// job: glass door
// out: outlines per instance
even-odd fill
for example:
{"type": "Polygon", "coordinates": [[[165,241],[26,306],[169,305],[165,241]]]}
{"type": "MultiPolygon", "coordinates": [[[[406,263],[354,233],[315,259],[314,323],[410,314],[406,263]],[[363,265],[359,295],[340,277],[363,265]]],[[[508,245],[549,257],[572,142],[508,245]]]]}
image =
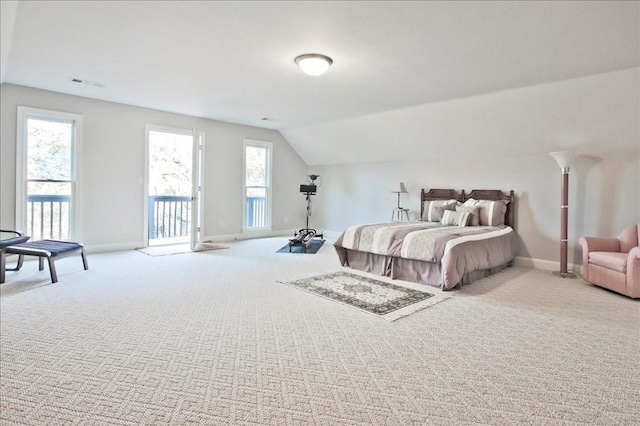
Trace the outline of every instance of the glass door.
{"type": "Polygon", "coordinates": [[[147,224],[146,228],[147,246],[184,243],[191,244],[193,227],[194,149],[194,132],[190,130],[183,130],[148,126],[147,131],[147,224]]]}

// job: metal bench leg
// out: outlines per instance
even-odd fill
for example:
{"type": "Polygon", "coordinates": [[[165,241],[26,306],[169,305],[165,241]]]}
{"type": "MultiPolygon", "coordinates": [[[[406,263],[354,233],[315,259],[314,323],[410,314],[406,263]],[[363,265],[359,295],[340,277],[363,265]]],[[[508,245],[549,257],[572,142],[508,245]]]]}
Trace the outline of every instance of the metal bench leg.
{"type": "Polygon", "coordinates": [[[13,268],[6,268],[6,261],[7,255],[4,250],[0,250],[0,284],[5,283],[6,279],[6,271],[18,271],[22,267],[23,261],[23,256],[19,254],[18,259],[17,266],[13,268]]]}
{"type": "Polygon", "coordinates": [[[18,257],[18,261],[16,266],[13,270],[17,271],[20,270],[23,265],[24,257],[23,255],[19,255],[18,257]]]}
{"type": "Polygon", "coordinates": [[[0,249],[0,284],[4,283],[5,282],[5,278],[6,258],[6,254],[4,250],[0,249]]]}
{"type": "Polygon", "coordinates": [[[82,261],[83,261],[84,270],[88,270],[88,263],[84,249],[82,249],[81,252],[82,261]]]}
{"type": "MultiPolygon", "coordinates": [[[[58,281],[54,261],[52,257],[47,257],[52,283],[56,283],[58,281]]],[[[40,259],[41,264],[43,264],[43,260],[44,260],[41,256],[40,259]]]]}
{"type": "MultiPolygon", "coordinates": [[[[6,268],[6,260],[5,263],[5,271],[19,271],[23,265],[24,256],[22,255],[18,255],[18,260],[15,268],[6,268]]],[[[6,252],[5,255],[6,257],[6,252]]]]}
{"type": "Polygon", "coordinates": [[[42,271],[44,268],[44,257],[40,256],[38,256],[39,264],[39,271],[42,271]]]}

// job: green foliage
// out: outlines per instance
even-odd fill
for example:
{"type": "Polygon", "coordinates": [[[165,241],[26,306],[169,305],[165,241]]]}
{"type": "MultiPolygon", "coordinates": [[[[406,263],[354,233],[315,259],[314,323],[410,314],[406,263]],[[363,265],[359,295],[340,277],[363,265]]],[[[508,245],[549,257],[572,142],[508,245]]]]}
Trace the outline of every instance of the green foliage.
{"type": "Polygon", "coordinates": [[[266,186],[266,175],[267,153],[267,149],[262,147],[246,146],[246,186],[266,186]]]}
{"type": "Polygon", "coordinates": [[[191,181],[192,171],[192,136],[171,133],[151,131],[149,137],[150,148],[149,169],[149,195],[191,195],[192,191],[191,181]]]}
{"type": "Polygon", "coordinates": [[[73,126],[71,122],[52,121],[28,119],[27,160],[28,179],[71,180],[73,126]]]}

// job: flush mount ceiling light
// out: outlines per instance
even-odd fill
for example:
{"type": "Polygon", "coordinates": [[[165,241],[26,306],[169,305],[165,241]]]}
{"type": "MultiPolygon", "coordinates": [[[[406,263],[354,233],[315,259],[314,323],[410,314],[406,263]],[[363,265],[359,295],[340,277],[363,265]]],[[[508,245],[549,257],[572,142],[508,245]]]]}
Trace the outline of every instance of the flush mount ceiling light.
{"type": "Polygon", "coordinates": [[[304,54],[295,58],[295,61],[304,73],[314,76],[322,75],[329,67],[333,62],[333,60],[327,56],[319,54],[304,54]]]}

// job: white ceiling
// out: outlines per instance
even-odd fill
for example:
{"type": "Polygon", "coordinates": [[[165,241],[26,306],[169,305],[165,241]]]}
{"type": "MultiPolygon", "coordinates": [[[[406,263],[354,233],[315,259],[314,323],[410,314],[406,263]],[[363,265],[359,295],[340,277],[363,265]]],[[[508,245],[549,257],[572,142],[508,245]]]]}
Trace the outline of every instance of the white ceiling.
{"type": "Polygon", "coordinates": [[[261,127],[284,130],[441,101],[631,68],[639,66],[639,2],[594,2],[596,1],[540,2],[319,2],[295,1],[273,2],[70,1],[16,2],[2,1],[1,81],[116,102],[261,127]],[[293,59],[303,53],[323,53],[333,58],[334,64],[325,75],[316,78],[302,74],[293,59]],[[73,83],[72,77],[103,83],[104,87],[73,83]]]}

